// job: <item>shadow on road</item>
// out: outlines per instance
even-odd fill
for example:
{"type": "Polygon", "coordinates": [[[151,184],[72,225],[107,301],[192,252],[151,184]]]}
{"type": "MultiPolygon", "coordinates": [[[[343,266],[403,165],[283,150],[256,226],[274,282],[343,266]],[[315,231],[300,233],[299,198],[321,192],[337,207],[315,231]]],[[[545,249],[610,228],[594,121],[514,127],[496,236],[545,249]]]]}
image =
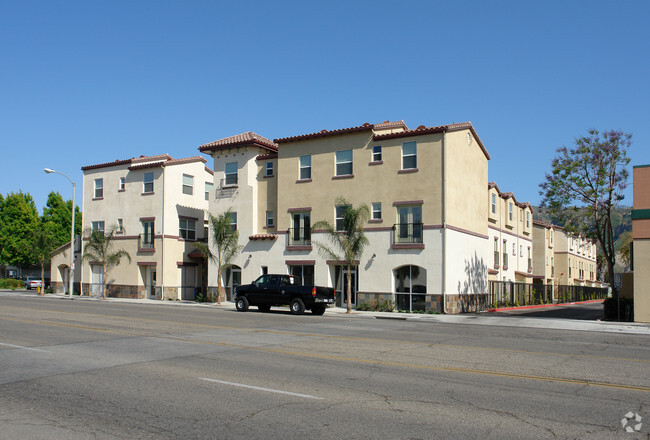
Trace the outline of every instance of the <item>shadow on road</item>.
{"type": "Polygon", "coordinates": [[[577,304],[572,304],[541,308],[526,309],[502,311],[491,313],[495,316],[512,317],[536,317],[560,319],[593,320],[604,319],[604,315],[602,301],[597,303],[577,304]]]}

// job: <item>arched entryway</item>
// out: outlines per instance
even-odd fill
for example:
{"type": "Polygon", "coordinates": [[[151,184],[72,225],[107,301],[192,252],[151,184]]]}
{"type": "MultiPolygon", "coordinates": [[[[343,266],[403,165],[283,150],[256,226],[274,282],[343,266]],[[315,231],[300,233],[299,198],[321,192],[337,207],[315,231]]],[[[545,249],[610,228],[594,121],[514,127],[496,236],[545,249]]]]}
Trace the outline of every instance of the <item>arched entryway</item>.
{"type": "Polygon", "coordinates": [[[394,276],[395,299],[395,303],[398,310],[415,311],[425,311],[426,307],[427,279],[427,272],[425,268],[413,265],[407,265],[396,268],[393,272],[394,276]]]}
{"type": "Polygon", "coordinates": [[[65,264],[61,264],[63,265],[58,266],[58,274],[61,281],[61,286],[57,282],[56,289],[56,293],[67,293],[68,288],[69,284],[69,266],[65,264]]]}

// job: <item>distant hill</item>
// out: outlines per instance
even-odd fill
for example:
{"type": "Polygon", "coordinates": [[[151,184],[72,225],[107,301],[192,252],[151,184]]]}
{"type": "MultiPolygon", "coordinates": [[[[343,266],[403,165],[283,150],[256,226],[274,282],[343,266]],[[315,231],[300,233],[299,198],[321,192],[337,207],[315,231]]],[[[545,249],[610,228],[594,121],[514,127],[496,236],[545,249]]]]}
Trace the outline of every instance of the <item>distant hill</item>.
{"type": "MultiPolygon", "coordinates": [[[[621,247],[620,238],[623,233],[632,231],[632,225],[631,214],[632,208],[628,206],[618,206],[613,210],[612,223],[614,231],[615,241],[615,247],[617,251],[621,247]]],[[[534,213],[533,216],[534,220],[549,223],[557,224],[560,226],[564,226],[554,221],[545,208],[534,206],[533,209],[534,213]]]]}

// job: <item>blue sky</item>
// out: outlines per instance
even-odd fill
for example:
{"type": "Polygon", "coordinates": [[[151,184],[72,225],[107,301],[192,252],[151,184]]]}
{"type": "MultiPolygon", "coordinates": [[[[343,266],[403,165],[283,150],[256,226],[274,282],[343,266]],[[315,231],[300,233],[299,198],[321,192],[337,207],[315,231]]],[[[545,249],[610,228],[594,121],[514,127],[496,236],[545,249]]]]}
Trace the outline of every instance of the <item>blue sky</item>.
{"type": "MultiPolygon", "coordinates": [[[[78,184],[77,204],[81,205],[82,166],[139,156],[167,153],[176,158],[198,155],[198,145],[250,130],[270,139],[402,118],[411,127],[471,121],[490,153],[489,179],[497,182],[501,190],[514,192],[518,200],[539,203],[538,187],[557,149],[592,129],[619,129],[633,134],[631,165],[650,164],[650,85],[650,1],[439,2],[277,1],[273,2],[123,1],[25,1],[0,3],[0,152],[0,193],[30,192],[41,211],[50,190],[71,198],[71,184],[61,176],[44,174],[44,166],[65,173],[78,184]]],[[[632,191],[627,189],[625,204],[632,205],[632,191]]]]}

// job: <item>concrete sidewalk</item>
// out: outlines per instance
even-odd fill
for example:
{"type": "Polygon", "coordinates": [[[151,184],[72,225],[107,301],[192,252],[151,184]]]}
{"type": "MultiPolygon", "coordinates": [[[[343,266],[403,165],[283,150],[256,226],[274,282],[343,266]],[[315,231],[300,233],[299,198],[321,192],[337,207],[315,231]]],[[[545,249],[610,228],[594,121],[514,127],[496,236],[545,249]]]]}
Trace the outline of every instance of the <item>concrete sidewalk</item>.
{"type": "MultiPolygon", "coordinates": [[[[333,307],[327,309],[325,316],[335,316],[340,318],[361,319],[381,319],[420,322],[472,325],[539,328],[565,330],[650,335],[650,324],[625,322],[593,321],[537,317],[509,316],[495,316],[489,313],[478,313],[453,315],[359,311],[353,310],[351,314],[346,314],[345,308],[333,307]]],[[[90,301],[113,302],[128,304],[141,304],[155,306],[198,307],[235,312],[235,306],[233,302],[226,301],[219,305],[215,303],[199,303],[191,301],[166,301],[143,299],[108,298],[104,301],[100,298],[74,295],[72,300],[79,301],[90,301]]],[[[10,295],[31,296],[38,297],[36,293],[22,291],[0,290],[0,295],[6,296],[10,295]]],[[[59,294],[45,294],[42,298],[69,300],[69,297],[59,294]]]]}

